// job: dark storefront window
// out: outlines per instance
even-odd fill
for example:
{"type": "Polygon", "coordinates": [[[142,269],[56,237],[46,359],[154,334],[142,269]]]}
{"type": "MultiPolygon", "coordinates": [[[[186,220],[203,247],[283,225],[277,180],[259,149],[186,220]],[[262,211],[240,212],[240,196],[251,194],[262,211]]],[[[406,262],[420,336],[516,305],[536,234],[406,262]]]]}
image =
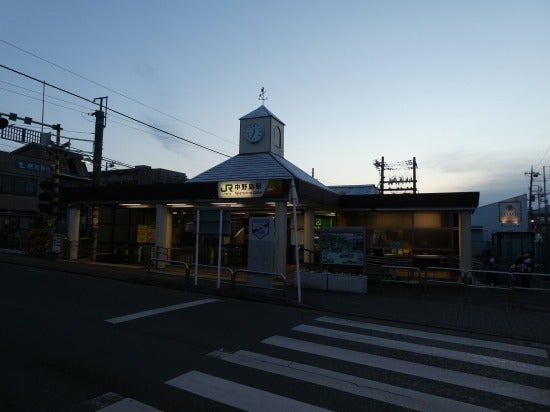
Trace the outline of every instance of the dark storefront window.
{"type": "Polygon", "coordinates": [[[458,223],[457,213],[449,212],[408,212],[356,212],[344,213],[339,216],[338,226],[365,227],[367,231],[366,246],[367,254],[383,256],[388,255],[430,255],[439,256],[458,255],[458,223]]]}

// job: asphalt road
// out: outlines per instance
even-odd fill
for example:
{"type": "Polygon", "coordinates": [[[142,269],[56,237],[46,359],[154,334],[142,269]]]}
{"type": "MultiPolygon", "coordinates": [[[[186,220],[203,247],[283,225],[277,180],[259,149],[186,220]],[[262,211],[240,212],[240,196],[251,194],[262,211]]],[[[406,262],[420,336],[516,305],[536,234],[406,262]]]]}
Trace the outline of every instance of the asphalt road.
{"type": "Polygon", "coordinates": [[[423,328],[419,330],[397,324],[380,323],[297,308],[206,295],[5,263],[0,263],[1,280],[0,305],[2,316],[0,342],[0,411],[15,411],[230,410],[315,410],[321,408],[332,410],[474,410],[478,407],[501,410],[550,410],[550,364],[547,350],[522,342],[514,342],[423,328]]]}

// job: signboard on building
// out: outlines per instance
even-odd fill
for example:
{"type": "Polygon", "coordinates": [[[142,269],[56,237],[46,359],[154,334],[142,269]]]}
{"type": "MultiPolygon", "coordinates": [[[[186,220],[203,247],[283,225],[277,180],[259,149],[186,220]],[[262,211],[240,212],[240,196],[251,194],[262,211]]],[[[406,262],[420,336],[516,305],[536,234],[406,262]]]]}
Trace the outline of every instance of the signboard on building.
{"type": "Polygon", "coordinates": [[[266,180],[226,181],[218,182],[218,197],[226,199],[247,198],[260,198],[266,196],[282,196],[283,192],[282,179],[264,179],[266,180]]]}
{"type": "Polygon", "coordinates": [[[147,225],[139,224],[137,226],[137,237],[136,239],[138,243],[154,243],[155,241],[155,226],[151,225],[147,225]]]}
{"type": "Polygon", "coordinates": [[[521,222],[521,202],[517,201],[513,201],[509,202],[499,202],[499,219],[501,224],[506,225],[511,225],[518,226],[521,222]]]}
{"type": "Polygon", "coordinates": [[[20,160],[16,160],[15,164],[15,168],[18,169],[34,172],[38,173],[42,172],[43,173],[51,173],[51,169],[50,165],[39,163],[41,162],[32,161],[20,160]]]}

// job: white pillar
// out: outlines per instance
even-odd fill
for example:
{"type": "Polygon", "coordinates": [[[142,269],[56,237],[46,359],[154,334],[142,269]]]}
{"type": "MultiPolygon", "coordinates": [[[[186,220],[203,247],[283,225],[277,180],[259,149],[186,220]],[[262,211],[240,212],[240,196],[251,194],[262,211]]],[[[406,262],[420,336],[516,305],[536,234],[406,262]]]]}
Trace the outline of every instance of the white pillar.
{"type": "Polygon", "coordinates": [[[468,270],[472,269],[472,242],[471,211],[464,211],[459,213],[459,238],[460,268],[463,270],[468,270]]]}
{"type": "Polygon", "coordinates": [[[273,269],[274,273],[282,274],[286,275],[287,245],[287,207],[286,202],[276,202],[275,215],[275,225],[274,248],[274,267],[273,269]]]}
{"type": "MultiPolygon", "coordinates": [[[[304,243],[304,247],[306,250],[313,251],[315,246],[314,243],[315,219],[314,209],[309,208],[304,209],[304,221],[303,225],[304,243]]],[[[314,257],[311,252],[304,252],[304,262],[308,263],[312,263],[314,261],[314,257]]]]}
{"type": "MultiPolygon", "coordinates": [[[[172,237],[172,217],[170,212],[165,204],[156,204],[156,215],[155,238],[155,247],[162,249],[160,250],[167,249],[167,256],[159,255],[159,259],[170,259],[170,249],[172,237]]],[[[160,262],[159,261],[158,267],[161,268],[166,265],[160,262]]]]}
{"type": "Polygon", "coordinates": [[[78,244],[79,236],[80,214],[80,209],[78,208],[70,207],[67,212],[67,235],[69,247],[69,259],[74,260],[78,259],[78,244]]]}

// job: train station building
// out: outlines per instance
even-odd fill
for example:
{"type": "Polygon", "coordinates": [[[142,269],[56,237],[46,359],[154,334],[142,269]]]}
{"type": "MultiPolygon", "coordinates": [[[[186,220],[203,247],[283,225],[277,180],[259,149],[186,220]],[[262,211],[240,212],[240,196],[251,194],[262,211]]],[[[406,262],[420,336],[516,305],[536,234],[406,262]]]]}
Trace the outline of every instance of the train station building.
{"type": "Polygon", "coordinates": [[[205,264],[246,265],[260,271],[285,273],[288,264],[295,260],[294,249],[299,245],[301,259],[305,262],[321,261],[340,266],[362,266],[366,256],[376,256],[392,259],[407,256],[417,266],[446,264],[468,270],[472,263],[471,217],[479,202],[479,192],[381,194],[374,185],[326,186],[284,158],[285,124],[263,105],[240,118],[239,154],[182,183],[116,185],[68,188],[60,195],[67,206],[67,234],[70,246],[69,255],[72,260],[78,258],[85,244],[82,234],[90,223],[85,221],[91,207],[97,210],[97,256],[119,254],[117,247],[139,260],[139,249],[144,245],[152,245],[163,250],[170,259],[197,260],[205,264]]]}

